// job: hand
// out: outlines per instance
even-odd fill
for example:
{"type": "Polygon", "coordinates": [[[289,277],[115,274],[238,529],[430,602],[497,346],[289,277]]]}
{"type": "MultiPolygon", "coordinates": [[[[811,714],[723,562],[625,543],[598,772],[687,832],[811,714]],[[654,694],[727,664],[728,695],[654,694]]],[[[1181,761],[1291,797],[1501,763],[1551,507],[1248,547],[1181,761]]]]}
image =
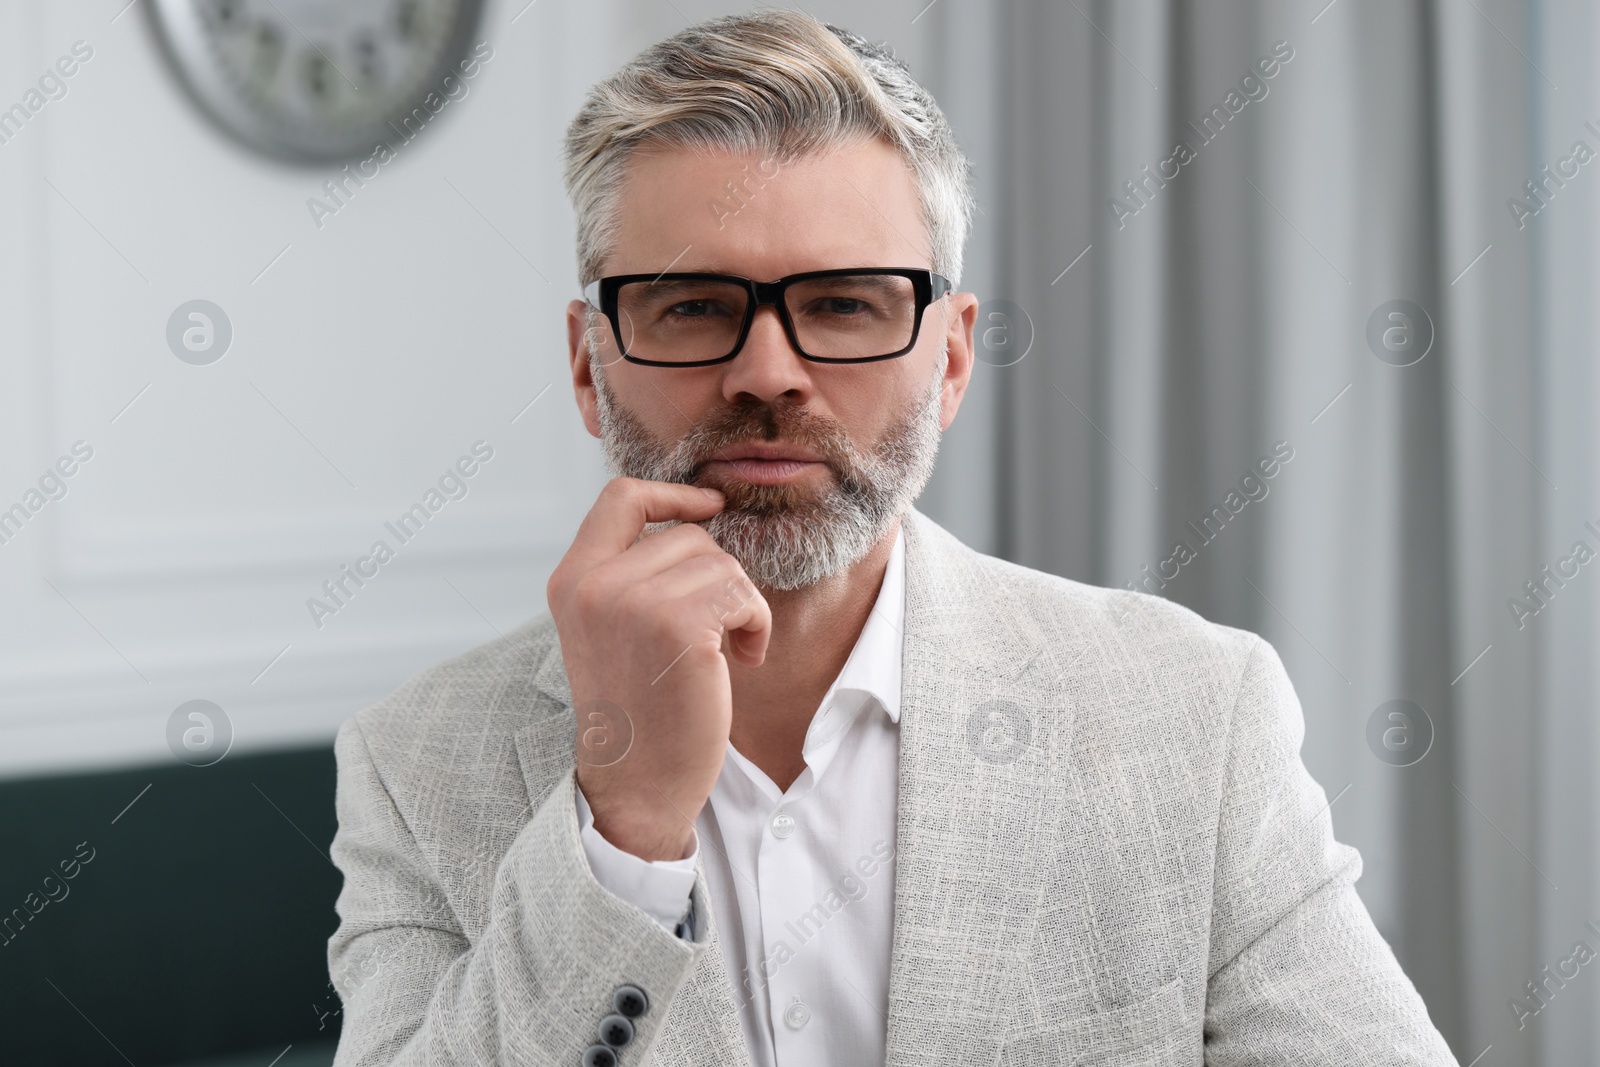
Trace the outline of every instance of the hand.
{"type": "Polygon", "coordinates": [[[726,655],[752,668],[763,662],[771,631],[770,608],[734,558],[720,548],[698,523],[718,513],[725,504],[721,492],[689,485],[618,478],[606,484],[546,587],[578,718],[577,779],[594,815],[596,829],[613,845],[647,860],[683,859],[694,841],[693,826],[720,772],[732,722],[731,686],[726,655]],[[631,722],[631,744],[620,760],[598,759],[586,746],[587,710],[609,702],[631,722]],[[681,524],[640,540],[645,524],[671,520],[681,524]]]}

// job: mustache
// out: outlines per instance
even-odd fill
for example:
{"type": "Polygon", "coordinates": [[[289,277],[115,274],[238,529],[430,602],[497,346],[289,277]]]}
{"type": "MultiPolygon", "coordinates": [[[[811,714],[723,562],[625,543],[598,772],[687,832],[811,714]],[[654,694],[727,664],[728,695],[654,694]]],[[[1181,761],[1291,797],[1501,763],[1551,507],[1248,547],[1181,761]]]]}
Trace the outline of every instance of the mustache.
{"type": "Polygon", "coordinates": [[[710,414],[681,439],[674,450],[677,460],[674,473],[686,482],[698,478],[707,464],[720,459],[735,447],[753,440],[770,441],[780,440],[816,452],[842,480],[855,481],[862,467],[862,456],[837,421],[814,413],[791,401],[780,400],[773,403],[748,403],[721,409],[710,414]]]}

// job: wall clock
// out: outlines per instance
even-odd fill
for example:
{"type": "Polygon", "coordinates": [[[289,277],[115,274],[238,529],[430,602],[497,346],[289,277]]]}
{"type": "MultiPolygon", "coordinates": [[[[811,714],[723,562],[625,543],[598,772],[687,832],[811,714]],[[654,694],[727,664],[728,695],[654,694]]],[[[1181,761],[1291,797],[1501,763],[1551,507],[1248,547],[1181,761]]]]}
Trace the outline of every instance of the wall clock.
{"type": "Polygon", "coordinates": [[[148,15],[168,60],[198,105],[231,136],[276,158],[300,162],[337,161],[370,155],[378,141],[394,140],[401,118],[412,113],[432,90],[444,97],[443,79],[452,73],[458,79],[480,21],[482,0],[147,0],[148,15]]]}

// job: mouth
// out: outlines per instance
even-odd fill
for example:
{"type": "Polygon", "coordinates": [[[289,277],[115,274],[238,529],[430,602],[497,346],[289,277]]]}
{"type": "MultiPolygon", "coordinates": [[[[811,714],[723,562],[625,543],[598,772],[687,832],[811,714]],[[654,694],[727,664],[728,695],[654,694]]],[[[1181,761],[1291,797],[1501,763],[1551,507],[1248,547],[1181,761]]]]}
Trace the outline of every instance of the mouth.
{"type": "Polygon", "coordinates": [[[704,464],[706,472],[756,485],[779,485],[795,483],[829,469],[826,461],[816,453],[796,446],[773,443],[752,442],[733,446],[718,453],[704,464]]]}

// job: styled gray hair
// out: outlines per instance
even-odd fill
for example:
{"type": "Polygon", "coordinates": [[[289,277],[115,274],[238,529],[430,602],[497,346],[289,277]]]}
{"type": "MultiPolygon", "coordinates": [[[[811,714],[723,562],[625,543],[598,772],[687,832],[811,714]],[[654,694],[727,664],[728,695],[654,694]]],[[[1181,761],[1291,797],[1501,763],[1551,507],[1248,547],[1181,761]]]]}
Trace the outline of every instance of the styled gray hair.
{"type": "Polygon", "coordinates": [[[771,11],[711,19],[690,27],[646,49],[615,74],[594,86],[565,134],[565,183],[576,214],[580,286],[595,280],[615,238],[618,194],[631,153],[643,146],[764,153],[778,163],[866,138],[881,138],[901,154],[916,181],[935,270],[959,284],[964,246],[971,222],[970,165],[933,97],[911,77],[907,66],[886,47],[797,11],[771,11]]]}

